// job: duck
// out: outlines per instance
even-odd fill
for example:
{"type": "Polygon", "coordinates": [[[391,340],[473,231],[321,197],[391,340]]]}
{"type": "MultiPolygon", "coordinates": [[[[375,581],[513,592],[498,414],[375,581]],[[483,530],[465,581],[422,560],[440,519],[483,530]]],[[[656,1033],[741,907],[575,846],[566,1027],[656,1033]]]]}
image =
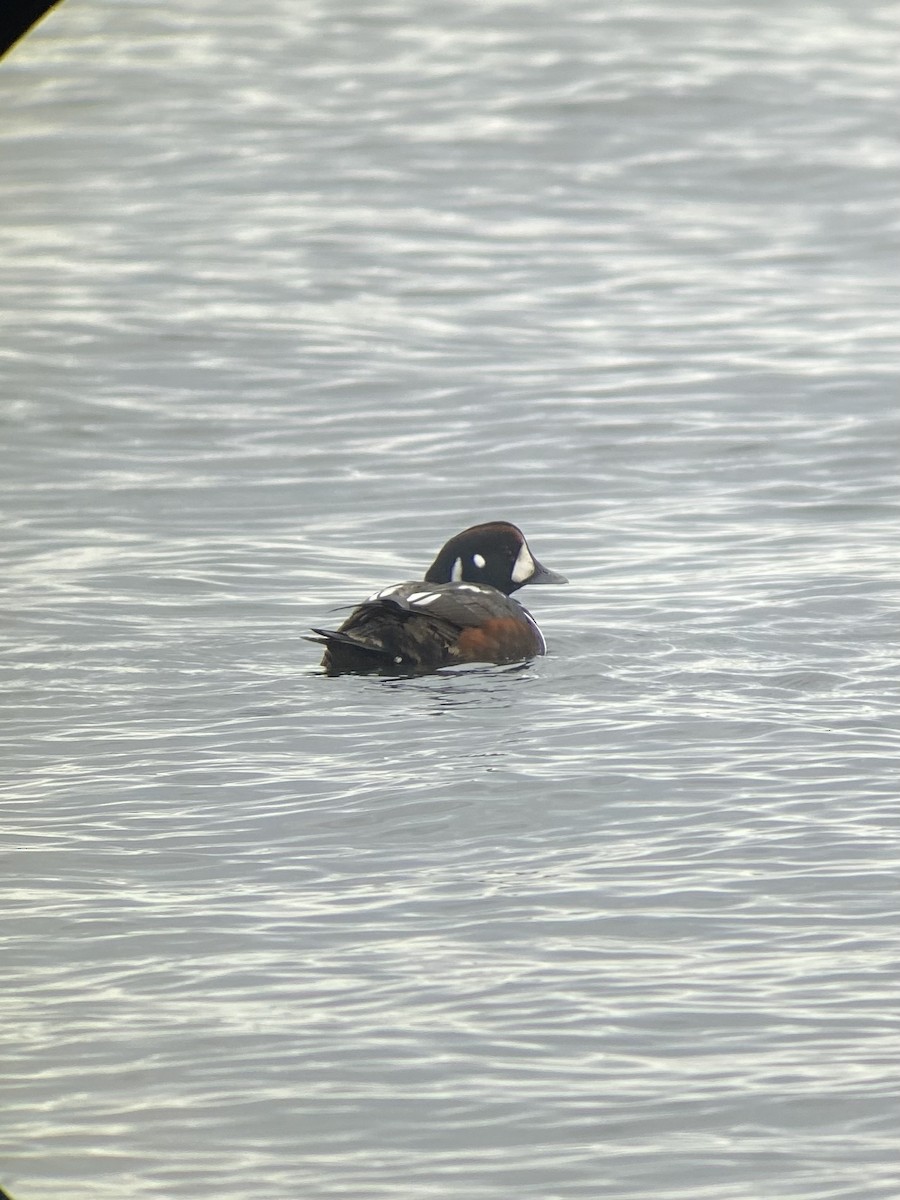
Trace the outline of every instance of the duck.
{"type": "Polygon", "coordinates": [[[313,627],[311,641],[326,646],[321,664],[327,676],[351,673],[422,674],[461,664],[477,663],[502,665],[526,661],[547,652],[546,641],[533,615],[510,594],[528,584],[566,584],[568,579],[538,562],[520,529],[509,521],[495,520],[471,526],[446,541],[422,579],[386,586],[357,605],[337,630],[313,627]]]}

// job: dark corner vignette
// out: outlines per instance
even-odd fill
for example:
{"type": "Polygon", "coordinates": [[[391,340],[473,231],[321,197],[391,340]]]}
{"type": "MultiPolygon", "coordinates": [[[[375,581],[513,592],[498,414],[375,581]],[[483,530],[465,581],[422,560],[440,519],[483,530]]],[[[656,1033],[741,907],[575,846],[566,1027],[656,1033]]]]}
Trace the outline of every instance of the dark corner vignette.
{"type": "Polygon", "coordinates": [[[58,5],[62,0],[51,0],[50,4],[42,0],[20,0],[20,2],[9,4],[0,11],[0,59],[4,56],[42,17],[58,5]]]}

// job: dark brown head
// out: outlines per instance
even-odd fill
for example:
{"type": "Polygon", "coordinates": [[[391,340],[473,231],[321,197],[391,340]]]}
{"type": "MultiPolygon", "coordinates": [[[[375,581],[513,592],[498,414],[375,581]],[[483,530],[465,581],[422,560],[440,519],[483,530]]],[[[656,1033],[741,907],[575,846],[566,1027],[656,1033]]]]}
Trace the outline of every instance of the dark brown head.
{"type": "Polygon", "coordinates": [[[541,565],[532,554],[523,535],[517,527],[508,522],[496,521],[470,527],[448,541],[438,554],[425,576],[425,581],[432,583],[464,582],[486,584],[507,595],[527,584],[555,583],[560,584],[568,582],[565,577],[541,565]]]}

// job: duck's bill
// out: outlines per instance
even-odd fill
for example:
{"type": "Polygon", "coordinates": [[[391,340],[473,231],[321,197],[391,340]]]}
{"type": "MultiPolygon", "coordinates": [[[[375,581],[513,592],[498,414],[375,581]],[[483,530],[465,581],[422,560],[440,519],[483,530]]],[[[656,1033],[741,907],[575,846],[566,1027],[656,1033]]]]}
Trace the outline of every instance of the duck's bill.
{"type": "Polygon", "coordinates": [[[535,584],[565,584],[569,582],[567,578],[559,573],[543,566],[535,560],[535,569],[534,573],[527,581],[528,585],[535,584]]]}

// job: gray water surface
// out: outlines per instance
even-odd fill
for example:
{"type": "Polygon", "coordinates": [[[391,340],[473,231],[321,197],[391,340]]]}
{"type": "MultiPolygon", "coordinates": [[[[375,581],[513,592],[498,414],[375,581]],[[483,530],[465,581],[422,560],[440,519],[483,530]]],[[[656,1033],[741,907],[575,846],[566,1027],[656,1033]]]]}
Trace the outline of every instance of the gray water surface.
{"type": "Polygon", "coordinates": [[[900,193],[900,10],[896,3],[631,5],[395,2],[130,4],[67,0],[0,67],[0,298],[3,728],[0,1181],[19,1200],[327,1200],[895,1200],[900,1193],[900,566],[897,198],[900,193]],[[469,523],[494,517],[519,522],[540,559],[573,582],[521,594],[543,626],[551,654],[522,669],[482,668],[410,680],[322,676],[304,632],[381,585],[420,575],[445,539],[469,523]]]}

